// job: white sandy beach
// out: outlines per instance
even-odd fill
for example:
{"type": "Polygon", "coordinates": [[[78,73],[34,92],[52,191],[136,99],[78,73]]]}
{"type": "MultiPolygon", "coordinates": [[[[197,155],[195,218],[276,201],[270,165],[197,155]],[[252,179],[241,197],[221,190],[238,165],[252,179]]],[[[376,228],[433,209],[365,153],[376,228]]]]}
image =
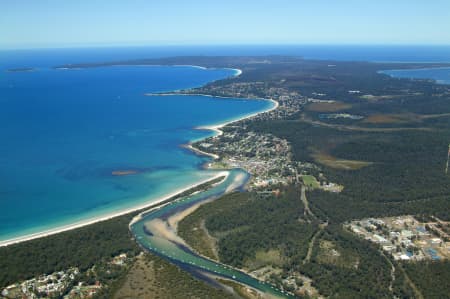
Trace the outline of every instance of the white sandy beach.
{"type": "Polygon", "coordinates": [[[203,155],[212,157],[214,159],[219,159],[219,156],[215,154],[206,152],[198,149],[194,147],[190,144],[186,144],[188,145],[183,145],[183,147],[188,149],[196,153],[203,155]]]}
{"type": "Polygon", "coordinates": [[[233,120],[219,124],[215,125],[211,125],[203,126],[196,127],[196,129],[207,130],[211,130],[215,132],[218,136],[224,133],[220,130],[225,126],[242,120],[251,118],[257,115],[262,113],[266,113],[274,110],[278,108],[280,104],[276,101],[272,99],[260,99],[262,100],[266,100],[271,101],[274,105],[273,107],[269,109],[264,111],[256,112],[252,114],[233,120]]]}
{"type": "Polygon", "coordinates": [[[223,176],[228,177],[228,171],[220,171],[212,177],[193,184],[188,186],[184,188],[181,188],[169,194],[159,198],[155,200],[152,200],[147,203],[140,205],[127,209],[121,211],[108,214],[78,222],[68,225],[63,226],[37,233],[27,235],[11,239],[0,241],[0,247],[6,246],[26,241],[44,237],[67,231],[82,227],[88,225],[107,220],[123,215],[133,212],[145,209],[154,208],[158,208],[162,202],[166,201],[171,198],[179,194],[189,190],[203,184],[223,176]]]}

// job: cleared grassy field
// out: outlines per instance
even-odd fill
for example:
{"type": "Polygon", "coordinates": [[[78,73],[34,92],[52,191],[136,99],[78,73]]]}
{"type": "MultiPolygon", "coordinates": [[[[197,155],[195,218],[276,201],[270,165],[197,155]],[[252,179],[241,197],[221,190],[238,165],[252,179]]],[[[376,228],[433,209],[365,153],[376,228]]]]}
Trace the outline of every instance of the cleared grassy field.
{"type": "Polygon", "coordinates": [[[330,265],[346,268],[350,268],[350,269],[354,268],[358,266],[359,258],[358,254],[348,249],[345,251],[336,244],[328,240],[320,240],[318,248],[316,248],[317,252],[316,260],[321,264],[330,265]]]}
{"type": "Polygon", "coordinates": [[[270,265],[274,267],[279,267],[283,266],[284,262],[284,260],[279,250],[273,249],[266,251],[260,250],[255,253],[255,257],[251,259],[247,259],[245,262],[245,268],[249,269],[250,270],[255,270],[265,266],[270,265]]]}
{"type": "Polygon", "coordinates": [[[364,95],[360,96],[360,98],[365,100],[372,101],[388,100],[402,97],[399,95],[373,95],[367,94],[369,95],[364,95]]]}
{"type": "Polygon", "coordinates": [[[374,114],[369,116],[363,121],[364,123],[377,124],[385,124],[389,123],[398,124],[405,123],[418,122],[422,121],[420,116],[415,114],[406,113],[404,114],[374,114]]]}
{"type": "Polygon", "coordinates": [[[312,188],[318,188],[320,187],[319,183],[314,176],[310,175],[303,175],[302,178],[303,182],[307,187],[312,188]]]}
{"type": "Polygon", "coordinates": [[[372,162],[361,161],[353,160],[340,159],[332,156],[328,154],[320,153],[316,153],[312,155],[316,162],[322,164],[331,168],[345,170],[357,170],[368,166],[372,164],[372,162]]]}
{"type": "Polygon", "coordinates": [[[351,109],[352,105],[341,102],[335,101],[337,102],[330,102],[332,103],[324,102],[315,102],[310,104],[309,103],[305,110],[316,112],[335,112],[347,109],[351,109]]]}

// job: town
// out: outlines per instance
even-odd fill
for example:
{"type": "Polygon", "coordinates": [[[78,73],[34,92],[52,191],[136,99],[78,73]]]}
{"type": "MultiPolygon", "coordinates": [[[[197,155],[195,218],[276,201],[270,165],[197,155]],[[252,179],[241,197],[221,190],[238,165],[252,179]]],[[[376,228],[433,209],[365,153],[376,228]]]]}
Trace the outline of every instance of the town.
{"type": "Polygon", "coordinates": [[[279,105],[277,109],[255,116],[255,119],[285,119],[297,114],[308,101],[306,97],[295,91],[292,91],[282,87],[272,87],[264,82],[239,82],[220,85],[211,84],[198,88],[177,91],[175,94],[184,94],[188,95],[201,94],[222,97],[227,97],[251,99],[273,99],[277,101],[279,105]]]}
{"type": "MultiPolygon", "coordinates": [[[[198,88],[178,91],[179,94],[202,94],[223,97],[248,98],[252,99],[265,98],[275,99],[279,105],[277,109],[265,112],[226,126],[222,129],[222,134],[215,136],[193,144],[193,149],[200,152],[213,154],[216,160],[207,164],[208,168],[219,169],[243,168],[253,176],[247,186],[249,190],[265,188],[278,184],[286,185],[290,183],[301,182],[310,189],[320,189],[331,192],[342,192],[343,186],[328,182],[321,171],[320,166],[307,162],[293,161],[291,145],[287,141],[269,134],[262,134],[249,131],[246,124],[250,121],[260,121],[272,119],[287,119],[297,116],[307,103],[334,103],[334,100],[325,100],[306,97],[297,92],[281,87],[271,87],[265,82],[240,82],[221,85],[212,84],[198,88]],[[318,174],[318,179],[311,175],[313,173],[318,174]]],[[[314,96],[322,97],[327,94],[314,93],[314,96]]]]}
{"type": "Polygon", "coordinates": [[[210,152],[215,154],[220,158],[208,164],[208,167],[216,169],[228,168],[242,168],[252,174],[252,179],[249,187],[261,187],[276,184],[286,184],[294,179],[296,171],[296,163],[292,161],[291,148],[287,141],[268,134],[264,135],[257,134],[253,132],[242,132],[238,129],[230,131],[225,131],[219,138],[213,137],[201,142],[194,144],[200,151],[210,152]]]}

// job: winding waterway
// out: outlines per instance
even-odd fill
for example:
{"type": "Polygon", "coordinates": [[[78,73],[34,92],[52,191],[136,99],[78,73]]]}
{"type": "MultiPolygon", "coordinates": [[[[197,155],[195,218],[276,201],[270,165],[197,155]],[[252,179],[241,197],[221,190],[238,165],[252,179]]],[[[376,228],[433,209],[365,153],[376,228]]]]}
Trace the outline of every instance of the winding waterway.
{"type": "Polygon", "coordinates": [[[140,219],[130,224],[130,229],[136,240],[141,246],[149,251],[167,259],[171,262],[176,264],[190,272],[197,271],[212,274],[216,276],[232,280],[244,284],[270,296],[282,298],[290,298],[289,295],[271,285],[258,280],[241,271],[199,255],[193,251],[175,234],[170,233],[171,229],[169,224],[171,217],[193,206],[205,201],[209,201],[215,199],[228,192],[239,190],[245,185],[249,178],[249,174],[240,169],[233,169],[225,179],[220,183],[202,192],[191,195],[166,205],[158,209],[142,214],[140,219]]]}

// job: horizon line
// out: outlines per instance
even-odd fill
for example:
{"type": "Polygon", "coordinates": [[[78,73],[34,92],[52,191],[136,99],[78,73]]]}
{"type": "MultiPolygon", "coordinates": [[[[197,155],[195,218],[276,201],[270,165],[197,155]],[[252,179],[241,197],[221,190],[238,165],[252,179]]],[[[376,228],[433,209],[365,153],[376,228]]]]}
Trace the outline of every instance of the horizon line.
{"type": "Polygon", "coordinates": [[[412,47],[410,46],[419,47],[450,47],[450,43],[370,43],[191,43],[178,43],[150,44],[137,44],[131,43],[127,44],[123,43],[96,43],[94,44],[76,44],[56,46],[45,46],[13,47],[0,47],[0,51],[29,50],[35,50],[80,49],[107,48],[124,48],[167,47],[227,47],[242,46],[246,47],[253,46],[284,46],[288,47],[303,46],[307,47],[310,46],[339,46],[346,47],[344,46],[367,47],[412,47]]]}

